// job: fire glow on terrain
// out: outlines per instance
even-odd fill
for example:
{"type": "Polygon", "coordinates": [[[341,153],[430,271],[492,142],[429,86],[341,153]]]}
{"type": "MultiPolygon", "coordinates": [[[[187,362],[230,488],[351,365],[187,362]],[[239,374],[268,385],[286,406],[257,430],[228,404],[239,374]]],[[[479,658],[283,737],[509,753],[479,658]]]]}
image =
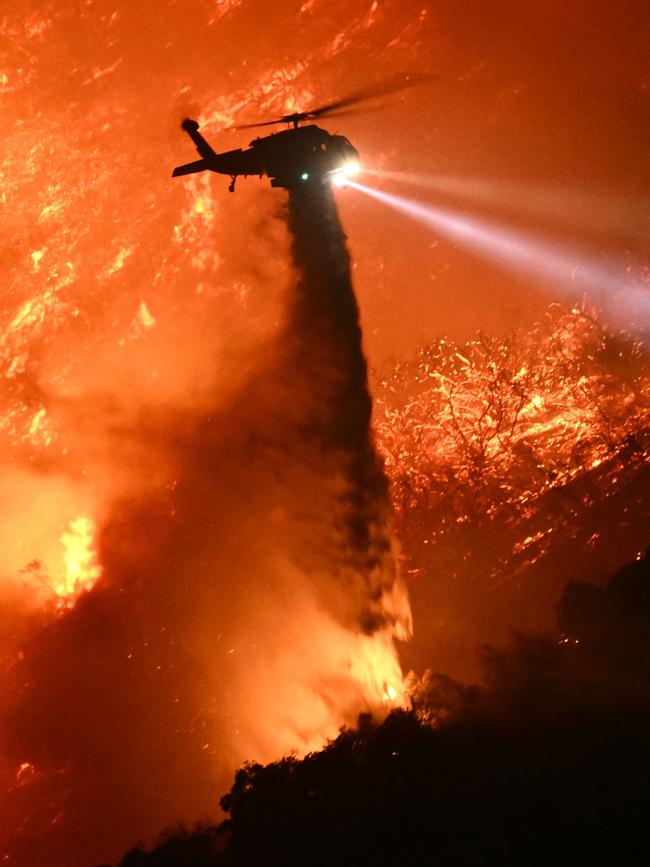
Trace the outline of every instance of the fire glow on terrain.
{"type": "MultiPolygon", "coordinates": [[[[273,3],[262,0],[172,2],[6,0],[0,13],[0,210],[3,226],[0,344],[0,542],[4,555],[0,586],[0,742],[0,857],[24,867],[79,867],[115,860],[138,838],[154,838],[164,827],[213,817],[214,805],[242,761],[316,749],[359,713],[406,703],[395,639],[406,637],[410,614],[406,592],[382,600],[394,623],[367,635],[352,621],[352,582],[338,583],[327,554],[340,539],[325,519],[341,480],[312,453],[296,472],[298,445],[273,436],[302,412],[312,392],[263,375],[276,359],[293,279],[287,226],[277,215],[285,199],[255,177],[227,194],[227,179],[197,175],[177,184],[168,175],[187,155],[179,120],[193,116],[219,151],[247,145],[248,139],[223,128],[326,102],[386,75],[412,69],[441,72],[440,89],[404,94],[388,109],[336,125],[375,166],[502,177],[540,157],[539,174],[570,176],[571,161],[597,173],[608,190],[620,173],[635,180],[632,143],[643,139],[632,123],[627,137],[613,134],[625,100],[647,99],[647,58],[624,28],[596,24],[587,2],[585,29],[576,4],[556,3],[564,22],[552,30],[559,51],[549,53],[539,31],[553,21],[547,4],[519,4],[501,18],[493,3],[459,18],[457,2],[343,0],[273,3]],[[593,77],[601,119],[576,112],[593,77]],[[565,148],[556,148],[552,133],[564,135],[568,116],[577,126],[565,148]],[[292,503],[277,502],[288,479],[298,493],[292,503]],[[587,56],[607,59],[599,73],[587,56]]],[[[646,456],[648,377],[638,345],[604,333],[598,321],[572,312],[547,323],[547,297],[480,266],[470,271],[457,251],[341,191],[340,204],[352,250],[372,366],[399,357],[375,382],[377,440],[386,459],[415,610],[417,663],[455,672],[480,643],[520,626],[541,627],[538,611],[552,611],[558,595],[547,574],[567,580],[571,551],[588,552],[592,573],[637,551],[642,505],[607,511],[646,456]],[[542,320],[540,341],[514,345],[502,335],[542,320]],[[618,550],[606,542],[606,525],[623,527],[618,550]]]]}
{"type": "Polygon", "coordinates": [[[553,306],[534,328],[503,338],[482,334],[462,344],[444,337],[419,351],[414,358],[389,368],[377,381],[376,424],[389,475],[413,593],[416,616],[415,641],[445,660],[445,668],[473,677],[473,664],[467,652],[467,635],[478,629],[493,641],[525,622],[532,631],[550,627],[554,603],[568,577],[596,578],[614,569],[621,558],[641,557],[646,545],[648,469],[650,465],[650,369],[644,341],[611,329],[590,309],[553,306]],[[437,625],[463,605],[464,622],[444,631],[437,625]],[[444,570],[454,582],[433,587],[425,576],[444,570]],[[439,620],[418,629],[418,611],[424,619],[431,610],[439,620]],[[539,609],[532,613],[529,598],[534,593],[539,609]],[[482,575],[480,591],[474,584],[477,571],[482,575]],[[470,587],[475,601],[465,600],[470,587]]]}

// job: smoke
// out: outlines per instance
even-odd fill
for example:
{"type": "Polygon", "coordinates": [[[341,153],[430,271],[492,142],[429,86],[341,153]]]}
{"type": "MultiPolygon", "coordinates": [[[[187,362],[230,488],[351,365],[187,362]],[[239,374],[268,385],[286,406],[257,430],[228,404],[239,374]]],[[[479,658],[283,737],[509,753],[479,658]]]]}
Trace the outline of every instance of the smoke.
{"type": "Polygon", "coordinates": [[[275,332],[259,340],[231,385],[202,392],[202,403],[176,401],[135,411],[124,407],[112,436],[113,449],[152,468],[150,480],[113,499],[104,518],[99,543],[103,579],[67,613],[34,638],[9,673],[14,686],[5,697],[4,721],[6,776],[26,767],[5,803],[3,833],[12,838],[7,851],[21,863],[79,864],[115,855],[134,839],[156,833],[162,825],[212,816],[232,771],[246,759],[270,760],[291,750],[303,752],[316,748],[364,709],[376,709],[398,697],[402,681],[392,638],[409,634],[410,618],[407,596],[397,576],[387,483],[370,435],[371,402],[347,251],[329,188],[309,188],[291,194],[288,215],[268,211],[261,234],[281,239],[285,219],[290,230],[296,272],[285,289],[286,309],[275,332]]]}

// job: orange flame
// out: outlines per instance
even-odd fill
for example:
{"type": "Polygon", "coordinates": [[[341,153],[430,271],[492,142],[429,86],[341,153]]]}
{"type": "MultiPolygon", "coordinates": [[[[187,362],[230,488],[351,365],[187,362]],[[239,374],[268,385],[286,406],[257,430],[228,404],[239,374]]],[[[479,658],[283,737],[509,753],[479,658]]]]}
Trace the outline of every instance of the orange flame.
{"type": "Polygon", "coordinates": [[[407,706],[406,689],[402,672],[397,657],[395,646],[391,637],[385,633],[377,633],[372,636],[364,636],[358,639],[354,654],[351,661],[351,678],[360,685],[370,706],[375,708],[380,704],[389,709],[407,706]]]}
{"type": "Polygon", "coordinates": [[[71,607],[82,593],[91,589],[101,574],[101,568],[98,564],[94,545],[96,532],[96,525],[92,518],[82,516],[69,522],[69,529],[61,535],[60,540],[64,547],[64,553],[63,557],[66,569],[65,579],[54,588],[58,598],[60,607],[71,607]]]}

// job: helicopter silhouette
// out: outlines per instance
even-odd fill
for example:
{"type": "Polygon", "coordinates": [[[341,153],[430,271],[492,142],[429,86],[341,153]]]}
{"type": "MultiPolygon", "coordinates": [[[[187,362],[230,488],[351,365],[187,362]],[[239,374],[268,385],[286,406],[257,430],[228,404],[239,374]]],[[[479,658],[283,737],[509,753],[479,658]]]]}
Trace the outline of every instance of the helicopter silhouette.
{"type": "Polygon", "coordinates": [[[228,128],[238,130],[287,123],[290,129],[254,139],[247,148],[217,153],[200,133],[198,121],[187,118],[180,125],[193,141],[201,159],[176,167],[171,176],[178,177],[206,170],[230,176],[229,192],[234,192],[237,178],[241,176],[268,176],[272,187],[292,189],[306,183],[321,182],[327,179],[344,179],[359,171],[359,153],[345,136],[330,133],[314,124],[301,126],[304,122],[327,116],[340,116],[356,113],[351,107],[384,95],[420,85],[436,77],[428,74],[406,74],[314,109],[285,115],[275,119],[228,128]]]}

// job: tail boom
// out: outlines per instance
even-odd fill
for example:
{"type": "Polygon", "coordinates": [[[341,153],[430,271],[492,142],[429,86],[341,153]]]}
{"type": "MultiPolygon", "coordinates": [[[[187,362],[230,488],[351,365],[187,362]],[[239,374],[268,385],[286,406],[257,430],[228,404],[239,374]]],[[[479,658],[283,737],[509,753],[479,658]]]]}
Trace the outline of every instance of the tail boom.
{"type": "Polygon", "coordinates": [[[178,166],[172,171],[172,177],[182,176],[211,169],[208,159],[201,159],[196,161],[178,166]]]}

